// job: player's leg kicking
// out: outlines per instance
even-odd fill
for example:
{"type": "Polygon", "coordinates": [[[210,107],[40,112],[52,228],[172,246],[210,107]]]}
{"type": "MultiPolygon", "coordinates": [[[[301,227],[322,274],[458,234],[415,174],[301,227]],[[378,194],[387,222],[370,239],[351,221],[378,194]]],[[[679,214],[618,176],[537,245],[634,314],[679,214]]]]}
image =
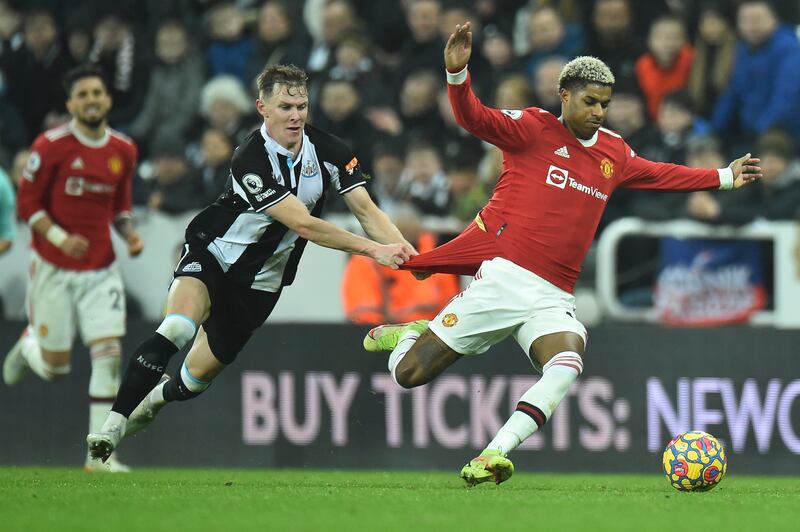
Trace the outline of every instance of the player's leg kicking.
{"type": "Polygon", "coordinates": [[[471,460],[461,471],[462,477],[470,487],[486,481],[503,482],[513,474],[515,468],[506,455],[545,424],[582,370],[582,355],[585,344],[585,329],[574,317],[574,298],[537,278],[530,278],[530,272],[520,272],[519,267],[502,264],[500,270],[494,265],[488,265],[484,276],[479,272],[470,287],[448,304],[430,324],[430,328],[423,331],[418,323],[384,326],[372,330],[363,343],[369,351],[390,350],[389,369],[397,383],[408,388],[428,383],[464,354],[479,354],[512,333],[529,355],[534,365],[543,371],[542,378],[522,396],[513,414],[479,456],[471,460]],[[495,303],[503,306],[494,309],[495,303]]]}
{"type": "MultiPolygon", "coordinates": [[[[106,420],[99,430],[88,435],[87,440],[92,457],[106,461],[117,446],[126,432],[128,420],[134,410],[161,381],[167,364],[173,355],[194,338],[197,328],[195,323],[202,323],[208,317],[210,310],[210,299],[205,284],[197,278],[182,277],[175,280],[170,289],[168,300],[168,313],[154,334],[135,350],[128,365],[116,399],[106,420]]],[[[152,419],[156,413],[145,404],[140,414],[145,414],[152,419]]],[[[141,419],[134,424],[134,428],[141,429],[145,424],[141,419]]],[[[175,381],[182,380],[177,375],[175,381]]]]}

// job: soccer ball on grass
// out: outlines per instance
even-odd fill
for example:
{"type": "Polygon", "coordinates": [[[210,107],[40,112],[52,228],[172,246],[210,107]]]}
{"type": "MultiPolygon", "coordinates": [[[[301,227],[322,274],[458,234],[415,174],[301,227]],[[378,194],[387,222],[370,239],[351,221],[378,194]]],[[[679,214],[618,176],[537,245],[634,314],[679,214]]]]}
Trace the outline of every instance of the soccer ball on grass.
{"type": "Polygon", "coordinates": [[[723,478],[727,469],[727,463],[725,451],[720,442],[713,436],[707,433],[699,431],[692,431],[680,434],[670,441],[663,454],[663,467],[665,475],[673,487],[680,491],[707,491],[715,487],[723,478]]]}

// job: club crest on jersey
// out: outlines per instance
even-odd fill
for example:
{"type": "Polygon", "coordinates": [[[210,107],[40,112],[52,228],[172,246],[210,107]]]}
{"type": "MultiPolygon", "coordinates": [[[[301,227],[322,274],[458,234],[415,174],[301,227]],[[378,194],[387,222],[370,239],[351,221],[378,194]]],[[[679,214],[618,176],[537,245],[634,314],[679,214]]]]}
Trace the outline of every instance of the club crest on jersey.
{"type": "Polygon", "coordinates": [[[243,186],[251,193],[254,194],[260,193],[264,186],[262,179],[258,175],[250,173],[243,176],[242,181],[243,186]]]}
{"type": "Polygon", "coordinates": [[[548,170],[546,181],[546,184],[562,189],[566,187],[569,171],[552,165],[551,165],[548,170]]]}
{"type": "Polygon", "coordinates": [[[122,160],[118,157],[114,156],[108,160],[108,168],[114,175],[118,175],[122,172],[123,166],[122,160]]]}
{"type": "Polygon", "coordinates": [[[600,163],[600,168],[603,175],[606,179],[610,179],[612,177],[614,170],[614,166],[611,160],[604,158],[600,163]]]}
{"type": "Polygon", "coordinates": [[[445,327],[452,327],[458,322],[458,318],[456,314],[452,313],[447,313],[442,319],[442,325],[445,327]]]}
{"type": "Polygon", "coordinates": [[[307,161],[302,168],[301,173],[303,177],[311,178],[317,174],[317,168],[316,164],[312,161],[307,161]]]}
{"type": "Polygon", "coordinates": [[[522,116],[522,110],[502,109],[501,112],[510,118],[514,120],[519,120],[522,116]]]}

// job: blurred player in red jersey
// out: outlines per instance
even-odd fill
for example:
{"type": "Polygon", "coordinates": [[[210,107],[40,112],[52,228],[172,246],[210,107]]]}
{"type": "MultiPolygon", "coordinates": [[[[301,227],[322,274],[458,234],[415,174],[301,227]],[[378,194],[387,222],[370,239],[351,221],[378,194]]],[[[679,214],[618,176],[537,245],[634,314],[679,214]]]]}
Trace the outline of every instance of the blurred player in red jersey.
{"type": "Polygon", "coordinates": [[[560,118],[537,107],[520,110],[497,110],[484,107],[471,90],[467,65],[471,52],[472,36],[468,22],[451,35],[444,49],[449,95],[457,122],[472,134],[503,149],[504,168],[490,200],[463,233],[443,246],[411,258],[402,268],[418,272],[443,272],[476,276],[468,288],[452,300],[433,320],[377,327],[363,340],[367,351],[390,351],[389,368],[396,382],[406,388],[425,385],[462,356],[482,353],[512,334],[543,377],[522,396],[514,413],[482,453],[463,468],[460,476],[470,485],[491,480],[500,483],[511,476],[514,467],[506,455],[544,425],[582,371],[587,332],[576,316],[572,290],[610,195],[617,187],[682,191],[738,188],[760,177],[759,161],[747,154],[722,169],[693,169],[672,164],[652,162],[638,157],[619,135],[602,127],[615,80],[608,66],[594,57],[578,57],[564,66],[558,82],[562,106],[560,118]]]}
{"type": "MultiPolygon", "coordinates": [[[[3,366],[3,379],[9,387],[19,382],[28,369],[48,382],[69,374],[71,353],[76,326],[90,351],[92,368],[89,386],[90,410],[89,430],[97,430],[102,424],[118,391],[121,348],[120,338],[125,334],[125,294],[119,269],[114,260],[109,224],[126,240],[130,256],[138,255],[143,249],[143,241],[133,228],[130,211],[132,176],[137,162],[137,148],[131,140],[108,127],[106,119],[112,103],[100,70],[87,66],[77,68],[66,75],[64,82],[68,97],[66,106],[73,119],[68,124],[45,132],[36,138],[18,191],[18,213],[31,227],[33,236],[27,300],[28,327],[6,357],[3,366]]],[[[87,455],[85,469],[121,472],[129,469],[115,459],[103,464],[87,455]]]]}

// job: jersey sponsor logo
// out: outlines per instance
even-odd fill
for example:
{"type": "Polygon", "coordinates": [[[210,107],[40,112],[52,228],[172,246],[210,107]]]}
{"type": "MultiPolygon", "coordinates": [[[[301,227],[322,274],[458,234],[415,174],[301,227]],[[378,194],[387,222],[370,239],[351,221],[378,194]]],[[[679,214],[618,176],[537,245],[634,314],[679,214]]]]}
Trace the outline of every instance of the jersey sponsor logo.
{"type": "Polygon", "coordinates": [[[195,273],[202,272],[202,267],[200,263],[195,261],[187,264],[183,267],[181,271],[187,273],[195,273]]]}
{"type": "Polygon", "coordinates": [[[357,158],[353,157],[347,164],[345,167],[345,171],[350,175],[353,175],[354,169],[358,166],[359,162],[357,158]]]}
{"type": "Polygon", "coordinates": [[[41,158],[40,154],[36,151],[32,151],[29,156],[25,168],[23,172],[23,176],[30,181],[33,182],[35,178],[35,173],[40,169],[41,165],[41,158]]]}
{"type": "Polygon", "coordinates": [[[606,179],[610,179],[612,177],[614,170],[614,166],[612,161],[605,157],[600,163],[600,168],[603,175],[606,179]]]}
{"type": "Polygon", "coordinates": [[[73,161],[70,166],[71,169],[83,169],[85,166],[83,161],[82,158],[78,156],[73,161]]]}
{"type": "Polygon", "coordinates": [[[72,196],[82,196],[85,192],[101,194],[110,194],[115,192],[115,185],[104,183],[97,183],[89,181],[83,177],[69,176],[65,182],[65,194],[72,196]]]}
{"type": "Polygon", "coordinates": [[[266,191],[262,193],[255,196],[256,201],[262,201],[271,196],[277,193],[274,189],[267,189],[266,191]]]}
{"type": "Polygon", "coordinates": [[[250,173],[243,176],[242,181],[243,186],[252,194],[257,194],[261,192],[264,186],[262,179],[257,174],[250,173]]]}
{"type": "Polygon", "coordinates": [[[522,113],[523,114],[521,110],[503,109],[500,111],[505,115],[514,120],[518,120],[522,117],[522,113]]]}
{"type": "Polygon", "coordinates": [[[452,327],[458,322],[458,318],[456,314],[452,313],[447,313],[442,319],[442,325],[445,327],[452,327]]]}
{"type": "Polygon", "coordinates": [[[568,151],[566,146],[563,146],[554,151],[554,154],[558,155],[565,158],[570,158],[568,151]]]}
{"type": "Polygon", "coordinates": [[[318,171],[316,165],[313,161],[309,161],[302,167],[301,174],[302,176],[308,178],[316,176],[318,171]]]}
{"type": "Polygon", "coordinates": [[[119,175],[122,171],[123,167],[123,162],[119,157],[113,156],[108,161],[108,167],[111,172],[115,175],[119,175]]]}
{"type": "Polygon", "coordinates": [[[548,170],[548,172],[546,180],[546,184],[562,189],[566,187],[568,176],[569,171],[564,169],[554,166],[556,165],[551,165],[548,170]]]}
{"type": "Polygon", "coordinates": [[[574,178],[569,176],[568,170],[551,165],[546,179],[546,184],[562,189],[566,189],[567,185],[571,188],[603,201],[608,201],[608,195],[595,187],[588,186],[583,184],[574,178]]]}

